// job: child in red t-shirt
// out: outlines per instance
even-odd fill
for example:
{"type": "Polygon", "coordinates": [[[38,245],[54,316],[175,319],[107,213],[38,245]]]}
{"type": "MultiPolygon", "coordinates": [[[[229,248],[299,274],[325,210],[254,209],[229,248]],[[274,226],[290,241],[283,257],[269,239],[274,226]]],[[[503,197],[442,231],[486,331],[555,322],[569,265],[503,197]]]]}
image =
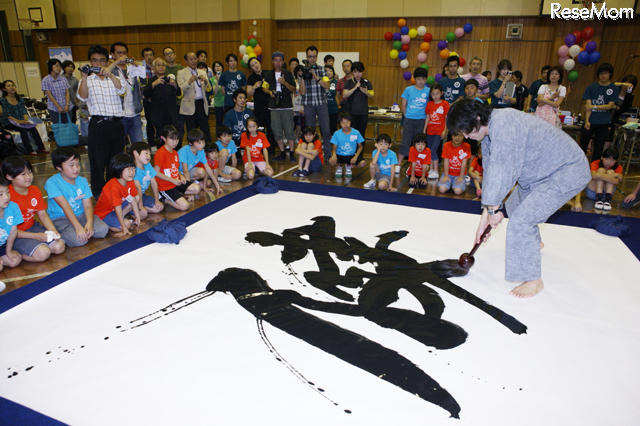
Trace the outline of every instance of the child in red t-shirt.
{"type": "Polygon", "coordinates": [[[93,212],[104,221],[109,227],[116,237],[130,235],[133,225],[139,226],[142,219],[147,218],[147,213],[146,209],[139,209],[140,196],[134,181],[136,170],[135,162],[129,154],[120,153],[114,156],[110,162],[110,173],[113,177],[106,183],[96,204],[93,212]],[[125,220],[125,216],[133,211],[134,220],[125,220]]]}
{"type": "MultiPolygon", "coordinates": [[[[611,210],[611,201],[617,185],[623,180],[623,168],[617,161],[619,154],[616,148],[610,147],[601,154],[601,159],[593,161],[590,166],[592,178],[586,189],[586,197],[595,201],[594,208],[607,211],[611,210]]],[[[573,211],[582,211],[581,198],[580,192],[576,197],[573,204],[573,211]]]]}
{"type": "Polygon", "coordinates": [[[273,176],[273,170],[269,164],[267,150],[270,146],[269,142],[265,134],[257,131],[258,127],[257,120],[253,117],[247,118],[246,131],[242,133],[240,147],[244,148],[243,155],[244,167],[246,175],[248,179],[253,179],[256,172],[256,168],[263,174],[267,176],[273,176]]]}
{"type": "Polygon", "coordinates": [[[473,158],[469,167],[468,175],[473,179],[474,185],[476,189],[476,193],[477,197],[481,197],[482,193],[482,188],[481,190],[483,174],[482,159],[482,155],[481,150],[478,150],[478,154],[473,158]]]}
{"type": "Polygon", "coordinates": [[[419,133],[414,136],[409,153],[408,160],[411,165],[407,170],[407,175],[409,178],[409,186],[412,187],[425,188],[427,185],[427,177],[431,162],[431,152],[429,148],[427,148],[427,135],[424,133],[419,133]]]}
{"type": "Polygon", "coordinates": [[[432,160],[431,170],[428,175],[429,179],[438,179],[439,175],[438,170],[439,163],[438,152],[439,147],[446,134],[446,119],[449,109],[449,103],[442,99],[443,89],[439,84],[435,83],[431,88],[430,95],[431,99],[426,106],[426,118],[424,131],[427,135],[427,144],[431,152],[432,160]]]}
{"type": "Polygon", "coordinates": [[[298,155],[298,170],[294,171],[292,175],[295,177],[303,177],[308,176],[312,173],[321,171],[324,163],[323,150],[322,143],[316,134],[313,127],[308,126],[303,129],[303,136],[299,141],[299,142],[294,154],[298,155]]]}
{"type": "Polygon", "coordinates": [[[452,135],[451,141],[445,143],[442,149],[442,157],[444,162],[443,175],[438,184],[438,189],[442,194],[451,189],[457,195],[462,194],[466,188],[464,176],[466,175],[468,161],[471,156],[471,152],[470,145],[464,141],[464,137],[462,133],[452,135]]]}
{"type": "Polygon", "coordinates": [[[161,138],[165,144],[157,150],[154,160],[154,167],[157,173],[155,178],[160,192],[161,201],[165,202],[178,210],[184,211],[189,208],[189,203],[184,197],[185,194],[191,196],[200,192],[200,187],[198,183],[189,181],[180,173],[180,166],[179,157],[175,149],[179,141],[179,137],[178,130],[172,125],[165,125],[161,132],[161,138]]]}
{"type": "Polygon", "coordinates": [[[9,182],[10,199],[18,205],[23,217],[23,223],[17,225],[17,236],[12,248],[19,253],[23,260],[31,262],[42,262],[46,260],[53,254],[58,254],[65,251],[65,244],[46,211],[47,205],[43,198],[41,190],[33,184],[33,171],[31,163],[27,160],[18,156],[12,156],[6,158],[2,163],[2,174],[9,182]],[[40,223],[34,221],[37,214],[40,223]]]}

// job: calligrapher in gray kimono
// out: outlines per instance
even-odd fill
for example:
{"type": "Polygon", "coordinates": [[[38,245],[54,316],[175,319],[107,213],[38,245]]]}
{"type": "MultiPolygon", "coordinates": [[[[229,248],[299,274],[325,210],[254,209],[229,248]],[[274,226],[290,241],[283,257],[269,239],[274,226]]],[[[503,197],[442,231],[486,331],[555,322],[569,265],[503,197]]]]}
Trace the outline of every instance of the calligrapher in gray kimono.
{"type": "Polygon", "coordinates": [[[538,224],[542,223],[586,186],[591,178],[587,159],[578,144],[563,131],[536,117],[510,108],[492,110],[490,106],[474,100],[464,100],[453,105],[447,117],[447,125],[451,133],[462,132],[465,137],[481,141],[483,160],[482,214],[475,241],[479,241],[488,224],[495,228],[505,216],[500,210],[504,199],[513,190],[505,204],[509,218],[506,241],[506,280],[523,282],[512,290],[512,294],[521,297],[531,297],[543,289],[541,274],[541,241],[538,224]]]}

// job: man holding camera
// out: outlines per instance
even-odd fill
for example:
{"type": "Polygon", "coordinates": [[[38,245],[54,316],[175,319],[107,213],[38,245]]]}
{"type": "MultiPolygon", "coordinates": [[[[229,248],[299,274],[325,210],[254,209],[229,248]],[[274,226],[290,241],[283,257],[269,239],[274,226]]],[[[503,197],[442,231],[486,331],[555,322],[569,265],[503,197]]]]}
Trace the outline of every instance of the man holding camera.
{"type": "Polygon", "coordinates": [[[180,106],[179,114],[182,116],[187,126],[188,131],[196,127],[204,132],[206,143],[211,141],[210,131],[208,121],[208,105],[206,93],[211,88],[206,69],[197,69],[198,59],[195,52],[188,52],[183,56],[188,66],[178,71],[177,78],[178,85],[182,91],[183,95],[180,106]]]}
{"type": "Polygon", "coordinates": [[[281,152],[281,156],[285,152],[284,141],[286,139],[288,143],[287,149],[291,158],[295,151],[296,145],[296,139],[294,131],[294,115],[293,110],[292,95],[296,90],[296,85],[292,72],[283,69],[284,63],[284,53],[276,51],[272,55],[272,59],[273,71],[266,73],[263,86],[264,92],[269,96],[268,107],[270,113],[271,123],[271,128],[274,137],[281,152]]]}
{"type": "Polygon", "coordinates": [[[304,109],[305,124],[315,128],[317,123],[316,116],[318,117],[323,141],[323,146],[325,158],[330,157],[332,148],[330,143],[331,135],[326,92],[330,85],[328,78],[326,78],[323,68],[317,65],[318,49],[314,46],[310,46],[306,49],[307,65],[304,70],[303,76],[305,91],[302,95],[302,102],[304,109]]]}
{"type": "Polygon", "coordinates": [[[116,42],[111,45],[110,51],[113,59],[118,66],[113,70],[113,74],[121,78],[126,90],[123,103],[123,114],[122,123],[125,134],[128,138],[130,143],[140,142],[143,141],[141,117],[140,115],[143,109],[142,96],[142,89],[138,77],[133,77],[130,67],[135,64],[134,60],[128,57],[128,46],[123,42],[116,42]]]}
{"type": "Polygon", "coordinates": [[[263,89],[263,83],[266,72],[262,70],[261,63],[256,57],[253,57],[248,60],[248,65],[252,72],[252,73],[247,80],[247,93],[249,97],[253,97],[254,107],[254,115],[258,123],[258,126],[264,128],[264,132],[271,143],[269,149],[271,156],[274,152],[273,143],[273,135],[271,134],[270,115],[268,105],[270,97],[263,89]]]}
{"type": "Polygon", "coordinates": [[[99,196],[105,183],[105,175],[108,171],[108,166],[112,157],[123,151],[125,138],[123,126],[121,120],[123,115],[122,100],[126,90],[121,80],[111,73],[119,62],[115,61],[107,66],[108,52],[106,48],[98,45],[89,47],[88,56],[91,65],[79,68],[82,77],[78,88],[77,97],[81,102],[86,102],[90,114],[88,145],[88,151],[90,166],[92,191],[95,198],[99,196]]]}

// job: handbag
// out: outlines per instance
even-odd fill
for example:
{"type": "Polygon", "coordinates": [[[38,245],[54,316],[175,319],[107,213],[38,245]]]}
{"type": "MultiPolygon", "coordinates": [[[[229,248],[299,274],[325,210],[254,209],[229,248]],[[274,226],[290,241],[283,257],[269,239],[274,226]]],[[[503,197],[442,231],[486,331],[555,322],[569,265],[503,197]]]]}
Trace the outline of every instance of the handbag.
{"type": "Polygon", "coordinates": [[[57,146],[78,146],[79,135],[78,128],[76,124],[71,122],[69,113],[66,113],[67,119],[67,123],[62,123],[61,114],[58,114],[59,122],[55,123],[52,123],[51,127],[54,134],[54,138],[57,146]]]}

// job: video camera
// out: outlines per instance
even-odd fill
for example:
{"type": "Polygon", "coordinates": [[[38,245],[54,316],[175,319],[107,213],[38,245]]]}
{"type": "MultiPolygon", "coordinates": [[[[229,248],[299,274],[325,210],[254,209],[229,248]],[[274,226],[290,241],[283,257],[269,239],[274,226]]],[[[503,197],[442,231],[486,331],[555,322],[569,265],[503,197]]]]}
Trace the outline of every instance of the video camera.
{"type": "Polygon", "coordinates": [[[100,67],[88,66],[90,65],[86,64],[78,68],[78,69],[81,73],[88,74],[90,75],[91,73],[99,74],[102,68],[100,67]]]}

